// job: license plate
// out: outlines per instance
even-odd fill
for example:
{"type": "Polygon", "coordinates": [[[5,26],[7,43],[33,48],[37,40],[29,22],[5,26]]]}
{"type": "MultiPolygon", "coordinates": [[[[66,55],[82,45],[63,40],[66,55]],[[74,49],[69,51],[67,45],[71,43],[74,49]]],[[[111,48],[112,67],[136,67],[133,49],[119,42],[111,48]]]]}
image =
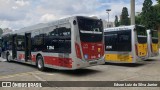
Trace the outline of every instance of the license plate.
{"type": "Polygon", "coordinates": [[[94,65],[98,63],[95,61],[93,62],[88,63],[91,65],[94,65]]]}
{"type": "Polygon", "coordinates": [[[141,60],[145,60],[145,58],[141,58],[141,60]]]}

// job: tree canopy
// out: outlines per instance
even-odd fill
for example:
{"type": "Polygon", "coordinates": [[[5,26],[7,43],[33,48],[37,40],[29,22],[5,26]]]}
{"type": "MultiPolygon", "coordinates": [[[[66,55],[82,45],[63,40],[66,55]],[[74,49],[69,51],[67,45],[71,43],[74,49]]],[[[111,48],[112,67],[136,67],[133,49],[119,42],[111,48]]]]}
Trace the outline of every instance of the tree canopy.
{"type": "Polygon", "coordinates": [[[115,18],[115,22],[114,20],[115,26],[116,27],[120,26],[119,25],[118,16],[116,14],[115,18]]]}
{"type": "Polygon", "coordinates": [[[160,28],[160,0],[157,0],[157,3],[159,3],[153,6],[152,4],[152,0],[144,0],[142,11],[140,14],[140,16],[136,16],[136,20],[137,18],[136,23],[136,25],[137,23],[138,25],[140,20],[140,24],[141,24],[145,26],[146,28],[151,29],[158,29],[159,26],[160,28]]]}
{"type": "Polygon", "coordinates": [[[123,7],[121,16],[120,20],[120,24],[123,25],[129,25],[130,23],[130,21],[128,17],[129,16],[127,7],[123,7]]]}
{"type": "Polygon", "coordinates": [[[3,33],[3,31],[0,27],[0,37],[3,33]]]}
{"type": "Polygon", "coordinates": [[[153,25],[154,20],[153,22],[153,20],[154,16],[153,18],[154,15],[153,14],[154,10],[152,6],[152,3],[154,3],[150,0],[144,0],[143,7],[142,6],[141,20],[141,24],[145,26],[146,26],[146,28],[150,29],[152,27],[153,28],[152,24],[153,25]]]}
{"type": "Polygon", "coordinates": [[[160,5],[160,0],[156,0],[158,4],[159,3],[160,5]]]}

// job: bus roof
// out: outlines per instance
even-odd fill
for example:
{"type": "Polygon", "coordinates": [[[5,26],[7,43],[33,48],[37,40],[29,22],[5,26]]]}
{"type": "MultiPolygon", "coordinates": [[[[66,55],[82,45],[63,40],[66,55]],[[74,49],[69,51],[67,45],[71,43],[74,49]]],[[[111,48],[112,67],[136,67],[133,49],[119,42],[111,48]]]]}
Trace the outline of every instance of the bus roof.
{"type": "Polygon", "coordinates": [[[131,25],[129,26],[122,26],[109,28],[105,28],[104,31],[105,32],[113,31],[126,30],[130,29],[133,30],[136,26],[143,27],[145,26],[139,25],[131,25]]]}
{"type": "Polygon", "coordinates": [[[95,19],[93,17],[81,16],[73,16],[65,18],[58,20],[53,21],[46,23],[41,23],[34,25],[22,28],[13,32],[14,34],[19,33],[25,33],[26,31],[26,33],[31,31],[34,30],[43,28],[52,26],[61,24],[68,23],[70,19],[77,17],[81,17],[95,19]]]}
{"type": "Polygon", "coordinates": [[[6,35],[9,35],[13,33],[13,31],[5,33],[4,34],[3,32],[2,37],[6,35]]]}
{"type": "Polygon", "coordinates": [[[22,28],[13,32],[14,33],[16,34],[17,33],[29,32],[33,30],[39,29],[51,26],[60,24],[69,22],[69,20],[71,17],[63,19],[62,19],[50,22],[46,23],[41,23],[34,25],[22,28]]]}

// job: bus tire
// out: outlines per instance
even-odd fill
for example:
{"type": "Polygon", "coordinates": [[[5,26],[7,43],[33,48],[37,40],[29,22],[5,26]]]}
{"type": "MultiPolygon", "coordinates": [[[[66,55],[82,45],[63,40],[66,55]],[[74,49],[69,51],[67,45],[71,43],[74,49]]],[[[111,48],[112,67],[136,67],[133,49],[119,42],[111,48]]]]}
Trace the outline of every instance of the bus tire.
{"type": "Polygon", "coordinates": [[[11,62],[10,57],[9,59],[10,55],[7,51],[6,58],[7,62],[11,62]]]}
{"type": "Polygon", "coordinates": [[[41,55],[38,55],[37,58],[36,62],[37,60],[37,66],[38,70],[43,71],[45,70],[43,58],[41,55]]]}

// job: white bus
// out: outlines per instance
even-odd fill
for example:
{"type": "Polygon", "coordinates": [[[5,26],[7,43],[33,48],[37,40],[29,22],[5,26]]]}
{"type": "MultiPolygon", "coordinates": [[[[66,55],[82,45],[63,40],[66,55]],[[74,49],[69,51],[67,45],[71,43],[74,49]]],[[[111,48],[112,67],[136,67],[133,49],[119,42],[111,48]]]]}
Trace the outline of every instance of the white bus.
{"type": "Polygon", "coordinates": [[[8,60],[6,61],[14,61],[21,62],[29,64],[37,65],[38,70],[44,70],[45,67],[53,68],[55,69],[72,70],[90,66],[106,63],[103,59],[104,55],[104,49],[103,30],[102,21],[100,20],[82,16],[74,16],[72,17],[71,17],[60,20],[53,22],[47,23],[43,23],[28,27],[23,28],[19,30],[13,32],[9,34],[4,34],[2,37],[2,56],[8,60]]]}
{"type": "Polygon", "coordinates": [[[148,49],[148,53],[149,57],[159,56],[157,55],[159,55],[158,42],[158,31],[154,30],[147,30],[147,35],[148,49]]]}
{"type": "Polygon", "coordinates": [[[148,58],[147,41],[147,36],[145,27],[136,25],[133,25],[129,26],[124,26],[109,28],[104,29],[105,48],[105,61],[108,62],[125,63],[135,63],[141,60],[146,60],[148,58]]]}

